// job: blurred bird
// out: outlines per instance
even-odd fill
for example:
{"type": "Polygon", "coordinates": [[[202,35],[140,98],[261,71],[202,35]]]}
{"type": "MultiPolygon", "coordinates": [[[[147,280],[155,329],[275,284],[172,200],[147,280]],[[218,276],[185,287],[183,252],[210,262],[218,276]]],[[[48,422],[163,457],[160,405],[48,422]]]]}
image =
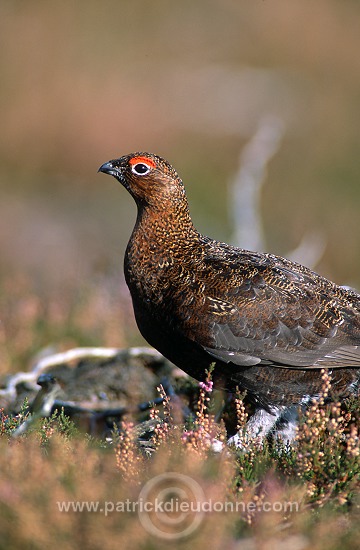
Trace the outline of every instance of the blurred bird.
{"type": "Polygon", "coordinates": [[[12,437],[17,437],[25,433],[34,422],[39,418],[50,416],[52,408],[57,397],[62,390],[62,388],[58,380],[52,375],[44,373],[37,378],[37,384],[42,387],[38,392],[34,400],[30,406],[30,416],[17,428],[12,433],[12,437]]]}
{"type": "Polygon", "coordinates": [[[136,321],[144,338],[170,360],[196,379],[204,379],[205,370],[215,362],[214,379],[231,391],[238,385],[255,405],[255,412],[247,424],[248,433],[262,437],[275,432],[288,441],[294,437],[298,409],[320,394],[322,385],[321,369],[328,369],[332,378],[332,388],[340,395],[345,396],[357,391],[360,374],[360,294],[339,286],[301,265],[272,254],[253,252],[222,243],[200,234],[193,225],[183,184],[173,167],[158,155],[137,152],[107,162],[100,167],[99,171],[112,175],[127,189],[137,204],[137,219],[126,250],[124,266],[125,276],[132,298],[136,321]]]}

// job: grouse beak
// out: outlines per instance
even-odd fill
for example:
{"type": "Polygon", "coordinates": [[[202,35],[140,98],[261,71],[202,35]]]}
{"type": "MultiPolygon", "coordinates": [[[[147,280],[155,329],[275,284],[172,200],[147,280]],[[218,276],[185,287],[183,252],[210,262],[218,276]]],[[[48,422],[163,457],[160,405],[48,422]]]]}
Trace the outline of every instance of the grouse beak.
{"type": "Polygon", "coordinates": [[[113,166],[113,165],[111,161],[104,163],[98,170],[98,172],[102,172],[116,177],[120,177],[120,170],[113,166]]]}

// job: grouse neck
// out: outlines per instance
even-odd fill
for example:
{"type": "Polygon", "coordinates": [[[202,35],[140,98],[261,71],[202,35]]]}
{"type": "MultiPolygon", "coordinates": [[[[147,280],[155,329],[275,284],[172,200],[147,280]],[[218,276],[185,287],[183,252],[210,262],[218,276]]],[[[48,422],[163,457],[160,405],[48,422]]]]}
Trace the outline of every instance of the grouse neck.
{"type": "Polygon", "coordinates": [[[198,241],[199,237],[199,233],[194,226],[190,215],[187,202],[183,202],[179,205],[167,202],[159,204],[156,208],[152,205],[138,205],[137,218],[131,239],[137,238],[144,239],[155,242],[159,245],[174,247],[183,243],[188,245],[192,242],[198,241]]]}

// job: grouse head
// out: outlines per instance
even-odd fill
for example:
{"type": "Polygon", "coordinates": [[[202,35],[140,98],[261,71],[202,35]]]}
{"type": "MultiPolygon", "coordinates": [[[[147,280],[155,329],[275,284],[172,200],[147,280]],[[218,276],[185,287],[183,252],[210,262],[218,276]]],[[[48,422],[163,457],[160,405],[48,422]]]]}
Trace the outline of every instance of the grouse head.
{"type": "Polygon", "coordinates": [[[160,157],[150,153],[138,152],[123,156],[117,159],[111,160],[102,165],[98,170],[113,176],[126,188],[133,197],[139,206],[146,205],[150,205],[154,207],[160,207],[169,202],[187,202],[184,188],[181,180],[175,170],[167,161],[160,157]]]}

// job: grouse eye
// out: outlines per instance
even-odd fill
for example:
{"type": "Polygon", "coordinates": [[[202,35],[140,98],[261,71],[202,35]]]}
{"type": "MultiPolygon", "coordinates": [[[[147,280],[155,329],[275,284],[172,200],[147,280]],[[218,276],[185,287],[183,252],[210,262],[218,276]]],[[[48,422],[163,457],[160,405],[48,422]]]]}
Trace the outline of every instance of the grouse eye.
{"type": "Polygon", "coordinates": [[[150,166],[144,163],[140,162],[135,164],[131,167],[133,173],[137,175],[145,175],[149,173],[150,171],[150,166]]]}

